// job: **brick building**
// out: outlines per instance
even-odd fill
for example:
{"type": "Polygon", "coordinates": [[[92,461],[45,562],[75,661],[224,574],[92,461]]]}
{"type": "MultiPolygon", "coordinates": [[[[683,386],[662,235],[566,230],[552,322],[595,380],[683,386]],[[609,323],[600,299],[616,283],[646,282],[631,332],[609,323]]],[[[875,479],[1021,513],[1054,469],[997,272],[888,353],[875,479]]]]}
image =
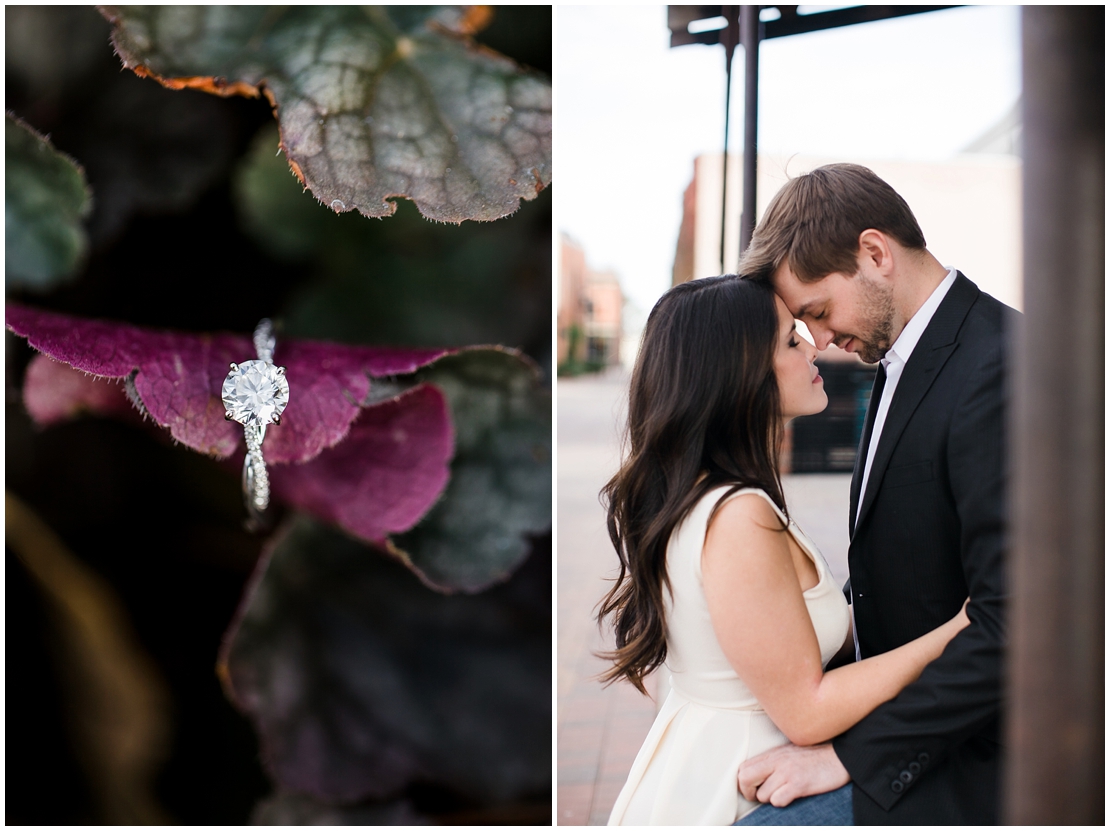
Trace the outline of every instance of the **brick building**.
{"type": "Polygon", "coordinates": [[[557,359],[560,373],[574,374],[583,371],[594,371],[621,363],[620,345],[623,332],[622,321],[624,298],[617,275],[610,271],[598,271],[589,267],[584,250],[566,234],[560,234],[559,251],[559,301],[557,313],[557,359]]]}

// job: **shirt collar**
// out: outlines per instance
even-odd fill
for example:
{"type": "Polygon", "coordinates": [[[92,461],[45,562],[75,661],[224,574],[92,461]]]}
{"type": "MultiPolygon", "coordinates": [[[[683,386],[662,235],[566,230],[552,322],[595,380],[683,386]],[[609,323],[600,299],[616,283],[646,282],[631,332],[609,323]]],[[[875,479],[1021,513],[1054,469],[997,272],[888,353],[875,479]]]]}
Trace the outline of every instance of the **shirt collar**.
{"type": "Polygon", "coordinates": [[[907,323],[882,360],[885,369],[895,360],[902,365],[906,364],[937,309],[954,283],[957,275],[956,269],[949,266],[947,275],[907,323]]]}

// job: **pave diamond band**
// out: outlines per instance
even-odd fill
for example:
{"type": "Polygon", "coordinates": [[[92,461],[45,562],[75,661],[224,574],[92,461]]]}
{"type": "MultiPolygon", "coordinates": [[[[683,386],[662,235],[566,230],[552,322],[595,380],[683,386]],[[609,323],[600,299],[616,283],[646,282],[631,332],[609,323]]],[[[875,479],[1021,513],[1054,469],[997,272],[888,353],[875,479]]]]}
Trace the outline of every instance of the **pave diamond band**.
{"type": "Polygon", "coordinates": [[[243,476],[243,487],[248,506],[260,513],[266,510],[269,500],[269,481],[261,446],[264,437],[265,425],[247,424],[245,428],[245,437],[247,448],[247,456],[244,463],[243,476]]]}
{"type": "Polygon", "coordinates": [[[262,445],[268,425],[281,423],[281,415],[288,403],[289,389],[284,367],[276,367],[273,363],[273,351],[276,344],[270,319],[262,319],[254,333],[253,340],[258,359],[245,361],[240,364],[232,363],[223,385],[222,394],[226,418],[243,424],[247,450],[242,477],[244,494],[249,515],[257,521],[268,507],[270,491],[268,475],[262,451],[262,445]]]}

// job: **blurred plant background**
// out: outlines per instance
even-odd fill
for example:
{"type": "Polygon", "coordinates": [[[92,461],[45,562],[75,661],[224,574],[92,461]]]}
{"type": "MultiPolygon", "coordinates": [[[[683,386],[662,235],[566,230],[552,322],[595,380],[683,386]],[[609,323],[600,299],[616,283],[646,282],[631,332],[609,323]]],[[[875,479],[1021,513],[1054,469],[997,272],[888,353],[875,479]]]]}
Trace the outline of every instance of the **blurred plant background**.
{"type": "MultiPolygon", "coordinates": [[[[33,424],[22,402],[23,378],[34,351],[9,331],[6,335],[7,618],[6,655],[6,822],[10,824],[550,823],[551,652],[550,517],[537,522],[535,506],[550,498],[549,455],[525,483],[530,507],[487,499],[505,520],[499,539],[445,533],[443,513],[460,497],[449,487],[440,510],[396,542],[402,547],[453,543],[503,545],[523,540],[528,555],[486,579],[460,580],[453,595],[433,591],[396,560],[321,523],[286,511],[272,537],[246,532],[238,473],[137,424],[87,415],[44,429],[33,424]],[[262,556],[270,558],[236,624],[241,663],[236,709],[216,672],[217,656],[262,556]]],[[[429,221],[406,199],[384,220],[331,212],[290,174],[268,100],[168,89],[123,69],[109,42],[111,26],[94,7],[8,7],[6,14],[6,107],[84,169],[92,207],[74,207],[69,254],[77,265],[16,279],[8,255],[7,298],[41,309],[190,332],[250,333],[262,316],[276,319],[280,338],[308,338],[364,345],[435,347],[498,344],[519,349],[541,367],[537,390],[523,393],[532,430],[550,433],[551,203],[548,188],[497,222],[450,225],[429,221]]],[[[496,7],[476,41],[539,73],[551,74],[551,7],[496,7]]],[[[436,366],[422,380],[441,383],[452,405],[459,441],[453,483],[461,488],[461,463],[479,465],[465,435],[478,407],[464,371],[436,366]]],[[[466,480],[472,501],[501,490],[480,477],[466,480]]],[[[16,176],[9,127],[8,222],[11,227],[16,176]]],[[[485,459],[487,479],[502,471],[485,459]]]]}

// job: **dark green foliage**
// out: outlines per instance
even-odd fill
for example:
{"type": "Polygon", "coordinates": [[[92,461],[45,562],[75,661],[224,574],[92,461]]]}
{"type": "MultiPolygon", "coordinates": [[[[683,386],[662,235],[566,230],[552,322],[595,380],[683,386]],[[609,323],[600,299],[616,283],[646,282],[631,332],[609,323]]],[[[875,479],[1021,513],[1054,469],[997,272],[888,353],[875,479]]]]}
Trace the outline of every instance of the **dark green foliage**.
{"type": "Polygon", "coordinates": [[[456,423],[456,452],[447,489],[440,501],[415,529],[394,538],[394,542],[426,582],[437,587],[475,592],[507,577],[530,552],[527,536],[542,534],[549,528],[552,489],[551,398],[535,390],[534,377],[512,355],[485,350],[477,350],[449,357],[416,375],[445,391],[456,423]]]}
{"type": "Polygon", "coordinates": [[[5,182],[6,217],[6,285],[43,291],[72,278],[87,249],[87,237],[81,222],[91,207],[89,190],[82,170],[73,160],[53,149],[48,140],[8,113],[6,117],[6,155],[5,182]]]}

